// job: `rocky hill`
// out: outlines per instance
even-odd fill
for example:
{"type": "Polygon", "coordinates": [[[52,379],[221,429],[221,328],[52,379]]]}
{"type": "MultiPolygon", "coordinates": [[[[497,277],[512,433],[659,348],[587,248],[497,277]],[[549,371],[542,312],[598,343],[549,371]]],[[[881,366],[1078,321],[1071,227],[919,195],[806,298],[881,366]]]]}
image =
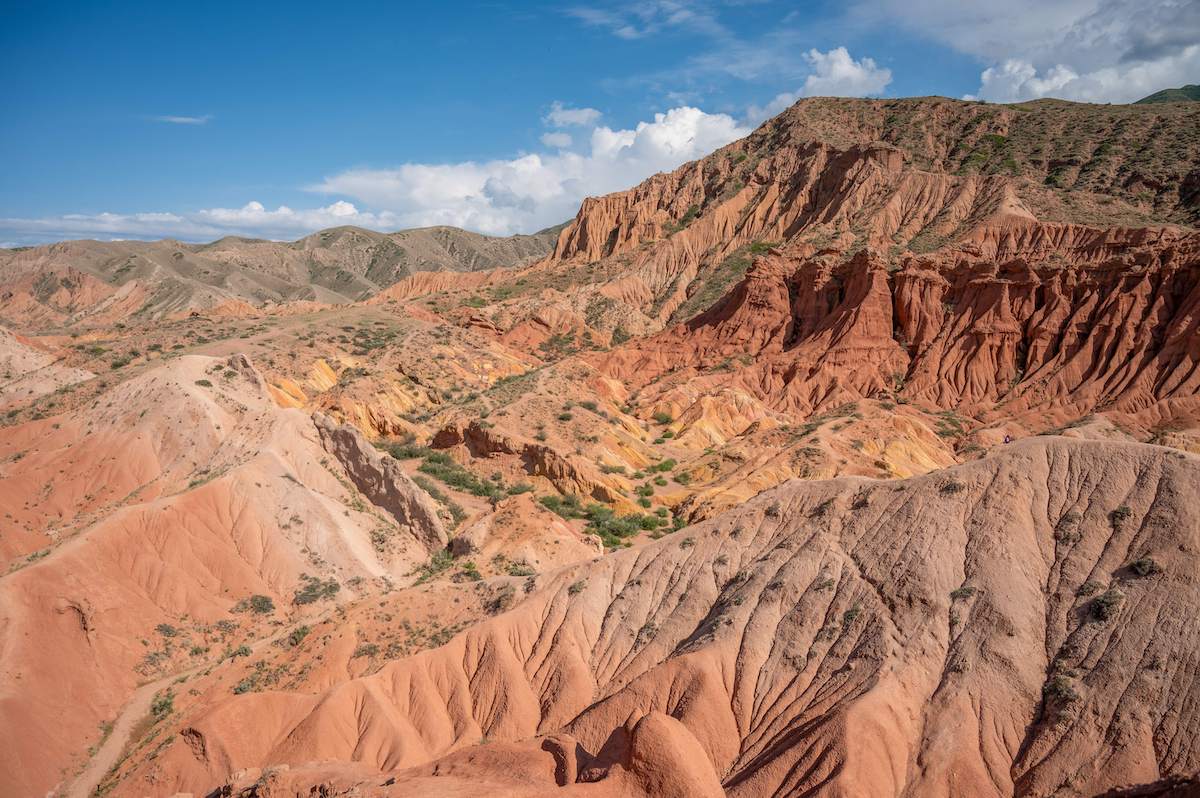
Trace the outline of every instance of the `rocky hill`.
{"type": "Polygon", "coordinates": [[[1171,224],[1192,228],[1200,217],[1200,110],[1187,105],[1095,106],[1048,100],[1009,107],[926,98],[888,101],[805,99],[740,141],[668,175],[658,175],[629,191],[587,200],[559,238],[549,263],[621,259],[624,265],[608,296],[639,297],[635,308],[653,324],[684,319],[712,304],[748,262],[746,248],[791,241],[849,255],[866,248],[889,260],[971,245],[991,247],[990,257],[1007,260],[1027,254],[1019,241],[996,250],[1009,234],[1043,237],[1049,249],[1057,246],[1061,225],[1143,228],[1171,224]]]}

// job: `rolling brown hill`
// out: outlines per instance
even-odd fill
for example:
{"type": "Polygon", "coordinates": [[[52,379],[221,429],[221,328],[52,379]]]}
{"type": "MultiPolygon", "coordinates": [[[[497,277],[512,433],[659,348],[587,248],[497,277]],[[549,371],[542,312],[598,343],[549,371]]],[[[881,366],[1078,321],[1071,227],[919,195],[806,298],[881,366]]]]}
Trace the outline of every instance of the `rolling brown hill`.
{"type": "Polygon", "coordinates": [[[23,327],[48,328],[86,324],[101,325],[134,320],[157,320],[167,316],[225,306],[233,312],[254,313],[250,308],[298,300],[344,303],[364,298],[410,274],[426,271],[470,271],[516,265],[540,257],[549,250],[557,228],[532,235],[495,238],[449,227],[422,228],[386,234],[353,227],[340,227],[321,231],[291,243],[229,237],[207,244],[186,244],[176,241],[74,241],[17,250],[0,250],[0,320],[23,327]]]}

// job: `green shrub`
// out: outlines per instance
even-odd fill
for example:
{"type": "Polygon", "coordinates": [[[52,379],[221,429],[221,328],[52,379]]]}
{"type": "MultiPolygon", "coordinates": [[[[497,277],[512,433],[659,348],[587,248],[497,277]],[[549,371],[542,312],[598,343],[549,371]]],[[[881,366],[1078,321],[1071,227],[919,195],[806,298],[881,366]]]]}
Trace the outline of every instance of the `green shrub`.
{"type": "Polygon", "coordinates": [[[305,605],[332,598],[340,591],[340,584],[333,578],[324,581],[317,577],[302,575],[302,586],[297,589],[294,594],[294,603],[298,605],[305,605]]]}
{"type": "Polygon", "coordinates": [[[384,446],[392,457],[398,460],[405,460],[422,458],[431,453],[431,450],[427,447],[416,445],[410,442],[403,442],[399,443],[391,443],[384,446]]]}
{"type": "Polygon", "coordinates": [[[452,579],[452,581],[460,582],[465,581],[481,581],[483,577],[474,562],[470,561],[465,561],[459,566],[459,570],[452,579]]]}
{"type": "Polygon", "coordinates": [[[453,557],[449,550],[444,549],[434,553],[426,564],[418,567],[413,573],[420,575],[415,584],[421,584],[449,569],[453,563],[453,557]]]}
{"type": "Polygon", "coordinates": [[[158,694],[153,698],[150,709],[153,717],[157,720],[169,715],[174,709],[173,705],[174,693],[167,691],[158,694]]]}
{"type": "Polygon", "coordinates": [[[1147,577],[1161,572],[1163,568],[1152,558],[1147,556],[1138,559],[1129,564],[1129,568],[1134,574],[1140,577],[1147,577]]]}
{"type": "Polygon", "coordinates": [[[505,570],[509,575],[519,577],[528,576],[532,576],[536,574],[536,570],[523,561],[514,561],[507,563],[505,570]]]}
{"type": "Polygon", "coordinates": [[[379,650],[378,645],[371,643],[364,643],[355,648],[352,654],[352,658],[367,657],[372,657],[378,654],[379,650]]]}
{"type": "Polygon", "coordinates": [[[1043,687],[1043,697],[1047,702],[1070,703],[1078,700],[1079,696],[1072,684],[1070,678],[1063,674],[1056,674],[1047,681],[1043,687]]]}
{"type": "Polygon", "coordinates": [[[563,496],[552,495],[539,498],[539,502],[548,509],[565,519],[569,520],[584,517],[584,512],[578,497],[571,495],[563,496]]]}
{"type": "Polygon", "coordinates": [[[1120,604],[1123,599],[1123,595],[1117,589],[1110,589],[1094,599],[1091,604],[1091,614],[1094,619],[1100,621],[1106,621],[1115,615],[1120,604]]]}
{"type": "Polygon", "coordinates": [[[484,498],[497,500],[503,496],[504,490],[501,484],[488,480],[482,480],[456,462],[445,452],[431,452],[426,454],[424,462],[418,467],[419,471],[435,478],[450,487],[484,498]]]}

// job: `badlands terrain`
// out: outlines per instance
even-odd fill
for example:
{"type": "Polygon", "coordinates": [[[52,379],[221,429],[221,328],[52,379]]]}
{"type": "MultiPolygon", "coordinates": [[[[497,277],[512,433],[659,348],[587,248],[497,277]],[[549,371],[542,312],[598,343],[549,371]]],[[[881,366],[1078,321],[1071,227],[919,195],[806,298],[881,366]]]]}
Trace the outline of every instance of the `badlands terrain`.
{"type": "Polygon", "coordinates": [[[941,99],[801,101],[742,140],[623,192],[587,200],[565,227],[500,240],[443,227],[386,234],[340,227],[293,242],[68,242],[0,253],[0,795],[27,796],[643,796],[1151,796],[1200,795],[1200,103],[1167,101],[1102,107],[1050,100],[1001,106],[941,99]]]}

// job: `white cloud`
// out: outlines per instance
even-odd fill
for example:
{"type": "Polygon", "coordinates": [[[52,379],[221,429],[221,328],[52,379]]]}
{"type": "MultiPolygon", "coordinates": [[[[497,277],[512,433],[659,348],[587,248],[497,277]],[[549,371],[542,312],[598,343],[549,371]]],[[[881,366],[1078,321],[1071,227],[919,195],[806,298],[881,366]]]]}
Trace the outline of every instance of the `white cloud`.
{"type": "Polygon", "coordinates": [[[1129,102],[1163,89],[1178,86],[1200,73],[1200,45],[1194,45],[1175,54],[1151,61],[1110,66],[1079,74],[1065,64],[1057,64],[1040,73],[1031,62],[1014,59],[1006,60],[1003,64],[983,70],[979,92],[967,98],[1001,102],[1014,102],[1050,96],[1070,100],[1089,102],[1129,102]]]}
{"type": "Polygon", "coordinates": [[[212,115],[192,116],[163,115],[152,117],[155,121],[173,124],[190,125],[204,125],[212,119],[212,115]]]}
{"type": "Polygon", "coordinates": [[[542,135],[540,139],[545,146],[563,149],[570,147],[573,143],[573,139],[569,134],[562,132],[549,132],[542,135]]]}
{"type": "Polygon", "coordinates": [[[860,18],[883,24],[901,25],[986,62],[975,97],[995,101],[1016,101],[1048,96],[1090,102],[1129,102],[1160,89],[1194,82],[1200,71],[1200,3],[1192,0],[1013,0],[1001,4],[964,3],[959,0],[858,0],[853,12],[860,18]]]}
{"type": "Polygon", "coordinates": [[[727,29],[717,20],[716,3],[700,0],[640,0],[632,3],[622,3],[615,6],[578,6],[566,9],[567,14],[589,25],[608,29],[613,35],[626,40],[641,39],[670,29],[686,28],[710,35],[724,35],[727,29]]]}
{"type": "Polygon", "coordinates": [[[1058,93],[1062,88],[1080,77],[1070,69],[1062,65],[1056,65],[1040,78],[1034,66],[1025,60],[1009,59],[1001,65],[985,69],[981,76],[981,85],[978,95],[968,95],[968,99],[986,99],[990,101],[1010,102],[1058,93]]]}
{"type": "Polygon", "coordinates": [[[176,238],[188,241],[208,241],[227,235],[239,235],[275,239],[294,239],[323,228],[342,225],[354,225],[378,229],[393,229],[398,225],[392,214],[362,212],[349,202],[339,201],[325,207],[297,210],[284,206],[269,211],[260,202],[252,201],[238,209],[216,208],[181,214],[156,212],[127,214],[101,213],[92,215],[76,214],[30,219],[0,217],[0,230],[26,243],[75,238],[176,238]]]}
{"type": "Polygon", "coordinates": [[[549,112],[543,119],[544,124],[555,127],[588,126],[596,124],[602,116],[601,112],[593,108],[567,108],[559,101],[554,101],[549,112]]]}
{"type": "Polygon", "coordinates": [[[814,71],[806,78],[803,90],[804,96],[828,96],[861,97],[881,93],[892,80],[890,69],[878,67],[873,59],[865,57],[855,62],[845,47],[838,47],[823,53],[813,48],[804,55],[814,71]]]}
{"type": "Polygon", "coordinates": [[[799,91],[780,93],[764,106],[751,105],[747,111],[747,120],[757,123],[784,111],[802,97],[823,96],[859,97],[877,95],[883,92],[890,83],[892,78],[890,69],[878,67],[874,60],[867,56],[855,61],[845,47],[838,47],[825,52],[812,49],[803,55],[812,70],[799,91]]]}
{"type": "Polygon", "coordinates": [[[670,170],[749,133],[749,128],[726,114],[710,114],[693,107],[677,107],[631,129],[614,130],[605,126],[593,127],[584,152],[562,150],[554,154],[531,154],[507,160],[436,165],[408,163],[393,169],[357,169],[330,176],[312,190],[351,197],[371,207],[389,209],[402,227],[447,224],[494,234],[534,231],[572,217],[585,197],[625,189],[656,172],[670,170]]]}

